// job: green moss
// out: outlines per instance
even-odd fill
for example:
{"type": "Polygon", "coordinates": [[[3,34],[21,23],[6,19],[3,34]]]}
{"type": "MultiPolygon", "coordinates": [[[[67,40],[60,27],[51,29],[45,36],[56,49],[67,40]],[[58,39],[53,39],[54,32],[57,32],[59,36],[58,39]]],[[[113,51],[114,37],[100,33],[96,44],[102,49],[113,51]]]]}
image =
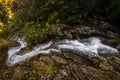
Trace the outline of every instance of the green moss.
{"type": "Polygon", "coordinates": [[[56,67],[51,66],[47,66],[46,69],[46,73],[51,73],[57,69],[56,67]]]}
{"type": "Polygon", "coordinates": [[[35,43],[40,42],[40,39],[41,41],[45,39],[47,34],[49,34],[50,29],[50,25],[47,23],[46,22],[45,26],[41,25],[42,24],[31,22],[27,22],[29,23],[26,23],[22,30],[23,36],[24,36],[26,41],[27,41],[29,45],[33,44],[37,44],[35,43]]]}
{"type": "Polygon", "coordinates": [[[54,72],[54,71],[58,68],[51,65],[47,65],[49,66],[41,67],[38,66],[36,69],[37,74],[45,74],[54,72]]]}
{"type": "Polygon", "coordinates": [[[31,73],[30,71],[29,78],[31,80],[36,80],[37,76],[36,71],[34,69],[31,73]]]}

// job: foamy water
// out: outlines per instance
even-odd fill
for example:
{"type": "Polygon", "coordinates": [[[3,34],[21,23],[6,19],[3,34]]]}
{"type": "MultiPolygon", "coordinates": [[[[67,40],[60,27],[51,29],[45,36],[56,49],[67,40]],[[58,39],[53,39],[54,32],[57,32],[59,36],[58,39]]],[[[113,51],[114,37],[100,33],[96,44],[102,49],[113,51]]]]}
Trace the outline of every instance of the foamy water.
{"type": "Polygon", "coordinates": [[[9,66],[11,66],[22,61],[27,60],[25,59],[30,58],[37,55],[42,53],[43,54],[50,54],[52,52],[61,53],[61,49],[66,50],[71,50],[77,52],[78,54],[87,55],[89,57],[97,57],[101,56],[98,54],[119,54],[119,51],[116,49],[107,45],[103,44],[102,44],[100,39],[95,37],[90,37],[92,38],[89,38],[84,41],[84,39],[80,41],[76,40],[63,40],[53,44],[53,42],[51,42],[51,41],[45,44],[41,44],[35,47],[32,51],[25,53],[22,55],[18,54],[21,49],[27,47],[27,43],[22,39],[18,38],[17,41],[20,45],[20,46],[10,48],[8,51],[8,57],[6,63],[9,66]],[[54,45],[54,47],[52,48],[49,47],[52,45],[54,45]]]}

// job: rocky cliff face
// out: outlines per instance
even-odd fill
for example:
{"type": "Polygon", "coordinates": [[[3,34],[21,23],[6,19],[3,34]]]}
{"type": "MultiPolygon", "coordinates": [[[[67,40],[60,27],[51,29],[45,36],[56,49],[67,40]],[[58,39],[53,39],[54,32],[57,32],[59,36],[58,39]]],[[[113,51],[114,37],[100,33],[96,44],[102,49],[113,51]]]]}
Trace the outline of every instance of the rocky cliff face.
{"type": "MultiPolygon", "coordinates": [[[[65,51],[61,54],[52,53],[51,55],[45,55],[41,54],[31,59],[26,59],[25,61],[10,67],[7,67],[5,63],[7,55],[7,51],[9,47],[17,45],[17,43],[2,39],[0,39],[0,79],[3,80],[119,80],[120,78],[120,57],[119,55],[115,56],[102,56],[97,58],[89,59],[75,53],[71,51],[65,51]]],[[[120,44],[119,35],[116,33],[112,31],[107,28],[103,27],[94,27],[75,25],[77,26],[70,26],[62,24],[58,24],[60,25],[51,25],[51,29],[49,34],[45,35],[48,36],[40,42],[43,42],[52,39],[56,40],[57,39],[65,39],[63,38],[72,39],[82,38],[84,37],[97,36],[106,38],[106,41],[105,39],[104,43],[112,46],[120,50],[120,44]]]]}

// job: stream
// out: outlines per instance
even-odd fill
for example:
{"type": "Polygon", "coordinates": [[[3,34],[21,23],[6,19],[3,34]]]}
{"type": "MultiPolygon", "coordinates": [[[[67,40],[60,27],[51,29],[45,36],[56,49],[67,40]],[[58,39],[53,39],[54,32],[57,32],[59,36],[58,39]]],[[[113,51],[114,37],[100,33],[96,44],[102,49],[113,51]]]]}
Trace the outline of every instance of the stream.
{"type": "Polygon", "coordinates": [[[58,53],[62,53],[62,51],[67,51],[65,50],[70,51],[68,50],[73,51],[77,54],[84,55],[82,56],[87,56],[91,58],[96,57],[98,57],[105,54],[106,56],[106,54],[109,55],[109,54],[112,55],[118,55],[119,53],[120,52],[116,49],[110,46],[106,45],[102,43],[100,38],[98,37],[89,37],[91,38],[83,39],[77,40],[79,39],[73,40],[67,40],[67,39],[54,42],[52,41],[49,42],[44,44],[40,44],[35,47],[29,52],[27,52],[23,54],[19,54],[19,52],[20,52],[22,48],[26,48],[27,47],[27,43],[24,40],[24,39],[17,38],[16,40],[20,45],[18,46],[9,48],[8,53],[8,57],[6,63],[7,66],[13,66],[15,64],[25,60],[28,58],[34,57],[35,56],[39,54],[49,54],[53,52],[58,53]],[[51,47],[52,46],[54,47],[51,47]]]}

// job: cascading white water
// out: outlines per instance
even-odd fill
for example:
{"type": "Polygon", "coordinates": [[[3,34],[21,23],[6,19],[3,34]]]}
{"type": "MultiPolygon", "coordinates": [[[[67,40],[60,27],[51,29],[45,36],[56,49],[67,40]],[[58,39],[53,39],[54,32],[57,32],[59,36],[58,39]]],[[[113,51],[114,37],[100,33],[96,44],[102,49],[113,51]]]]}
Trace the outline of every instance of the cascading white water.
{"type": "Polygon", "coordinates": [[[8,50],[8,57],[6,63],[9,66],[11,66],[19,62],[23,61],[27,58],[30,58],[41,53],[46,54],[50,54],[52,52],[59,52],[60,54],[61,50],[61,49],[68,50],[72,50],[77,52],[83,55],[87,55],[89,57],[99,57],[99,54],[118,54],[119,52],[118,50],[109,46],[102,44],[100,39],[95,37],[92,37],[85,40],[87,41],[84,41],[84,39],[80,41],[76,40],[63,40],[58,42],[54,44],[51,41],[45,44],[41,44],[41,45],[35,47],[32,51],[28,52],[23,55],[18,54],[21,49],[27,47],[27,43],[21,39],[16,40],[18,41],[19,44],[20,42],[20,46],[16,47],[13,47],[8,50]],[[51,46],[53,44],[55,48],[49,48],[51,46]],[[45,49],[48,48],[50,49],[45,49]]]}
{"type": "Polygon", "coordinates": [[[81,53],[79,54],[88,55],[88,57],[98,57],[100,53],[101,54],[109,54],[107,53],[112,54],[117,54],[120,52],[118,50],[109,46],[102,44],[100,39],[98,38],[92,37],[83,42],[81,42],[77,40],[66,40],[62,42],[58,45],[57,46],[61,49],[67,49],[75,51],[81,53]]]}
{"type": "Polygon", "coordinates": [[[30,58],[34,56],[39,54],[40,53],[48,54],[49,53],[52,51],[54,51],[58,52],[58,50],[54,49],[43,50],[49,47],[52,43],[53,42],[46,43],[48,44],[43,44],[35,47],[31,52],[28,52],[23,55],[18,55],[19,51],[23,48],[27,47],[27,43],[22,40],[23,39],[18,39],[17,42],[21,44],[21,46],[15,47],[13,47],[8,50],[8,58],[6,62],[6,63],[8,66],[12,66],[12,65],[17,63],[21,61],[23,61],[27,58],[30,58]]]}

